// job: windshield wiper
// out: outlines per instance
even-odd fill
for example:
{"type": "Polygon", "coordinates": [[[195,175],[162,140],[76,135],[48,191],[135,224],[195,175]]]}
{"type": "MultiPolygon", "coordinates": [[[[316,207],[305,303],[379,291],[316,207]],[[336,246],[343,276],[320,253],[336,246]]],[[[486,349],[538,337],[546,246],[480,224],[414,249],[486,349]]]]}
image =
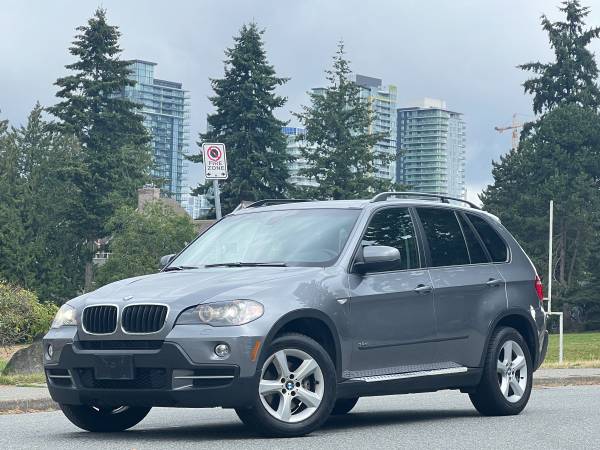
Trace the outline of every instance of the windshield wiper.
{"type": "Polygon", "coordinates": [[[205,268],[218,267],[286,267],[287,264],[280,262],[226,262],[220,263],[208,264],[204,266],[205,268]]]}
{"type": "Polygon", "coordinates": [[[163,272],[173,271],[177,271],[189,269],[196,269],[199,267],[195,266],[169,266],[164,269],[163,268],[163,272]]]}

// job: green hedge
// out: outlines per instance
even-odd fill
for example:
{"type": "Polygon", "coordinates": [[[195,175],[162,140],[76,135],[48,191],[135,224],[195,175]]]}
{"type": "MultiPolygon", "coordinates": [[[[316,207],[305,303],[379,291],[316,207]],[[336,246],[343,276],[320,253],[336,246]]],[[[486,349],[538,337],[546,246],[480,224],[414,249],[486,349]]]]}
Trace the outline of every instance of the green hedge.
{"type": "Polygon", "coordinates": [[[33,293],[17,286],[0,281],[0,346],[7,346],[31,342],[33,338],[46,332],[49,328],[58,307],[53,304],[46,304],[39,302],[37,296],[33,293]]]}

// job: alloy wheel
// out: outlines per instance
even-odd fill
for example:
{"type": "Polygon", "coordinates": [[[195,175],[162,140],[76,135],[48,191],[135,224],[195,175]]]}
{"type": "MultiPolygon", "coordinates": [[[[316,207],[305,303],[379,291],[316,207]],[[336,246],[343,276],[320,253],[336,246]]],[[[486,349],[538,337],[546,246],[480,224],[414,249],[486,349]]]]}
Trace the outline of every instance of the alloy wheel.
{"type": "Polygon", "coordinates": [[[503,345],[498,355],[497,368],[498,381],[502,395],[511,403],[515,403],[522,399],[527,387],[528,377],[528,371],[527,362],[523,350],[519,344],[512,340],[507,340],[503,345]]]}
{"type": "Polygon", "coordinates": [[[289,423],[294,423],[302,421],[310,417],[316,412],[322,401],[325,387],[323,373],[316,360],[307,353],[298,349],[282,349],[271,355],[265,362],[262,369],[259,387],[259,394],[261,402],[268,413],[277,419],[289,423]]]}

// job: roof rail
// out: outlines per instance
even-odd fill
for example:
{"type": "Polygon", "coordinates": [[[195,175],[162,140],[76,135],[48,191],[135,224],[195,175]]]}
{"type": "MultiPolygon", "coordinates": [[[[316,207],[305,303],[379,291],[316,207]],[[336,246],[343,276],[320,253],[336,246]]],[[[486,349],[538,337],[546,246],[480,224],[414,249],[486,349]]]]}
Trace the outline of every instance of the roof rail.
{"type": "Polygon", "coordinates": [[[445,195],[439,194],[426,193],[410,191],[401,192],[395,192],[391,191],[377,194],[371,200],[371,202],[375,202],[386,201],[389,197],[398,196],[426,197],[439,199],[442,203],[449,203],[449,200],[455,201],[467,204],[472,208],[480,210],[478,206],[471,202],[466,200],[445,195]]]}
{"type": "Polygon", "coordinates": [[[283,204],[292,203],[306,202],[313,201],[312,199],[264,199],[254,202],[244,208],[252,208],[268,206],[283,204]]]}

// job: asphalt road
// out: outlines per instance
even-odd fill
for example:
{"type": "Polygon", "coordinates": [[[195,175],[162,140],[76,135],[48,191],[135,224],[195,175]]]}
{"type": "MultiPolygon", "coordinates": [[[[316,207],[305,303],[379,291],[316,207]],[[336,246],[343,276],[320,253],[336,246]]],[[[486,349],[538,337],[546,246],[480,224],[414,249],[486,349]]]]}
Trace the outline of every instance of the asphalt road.
{"type": "Polygon", "coordinates": [[[528,406],[521,415],[510,417],[480,417],[472,407],[466,395],[454,391],[387,397],[363,398],[349,415],[330,419],[324,428],[306,437],[293,439],[261,439],[243,426],[232,411],[217,409],[196,410],[164,408],[155,408],[144,421],[129,431],[117,434],[94,434],[78,430],[59,412],[0,415],[0,449],[151,449],[182,449],[187,448],[236,449],[293,448],[362,449],[395,448],[475,449],[492,448],[512,449],[567,448],[588,449],[600,447],[600,386],[580,386],[575,387],[535,388],[528,406]]]}

